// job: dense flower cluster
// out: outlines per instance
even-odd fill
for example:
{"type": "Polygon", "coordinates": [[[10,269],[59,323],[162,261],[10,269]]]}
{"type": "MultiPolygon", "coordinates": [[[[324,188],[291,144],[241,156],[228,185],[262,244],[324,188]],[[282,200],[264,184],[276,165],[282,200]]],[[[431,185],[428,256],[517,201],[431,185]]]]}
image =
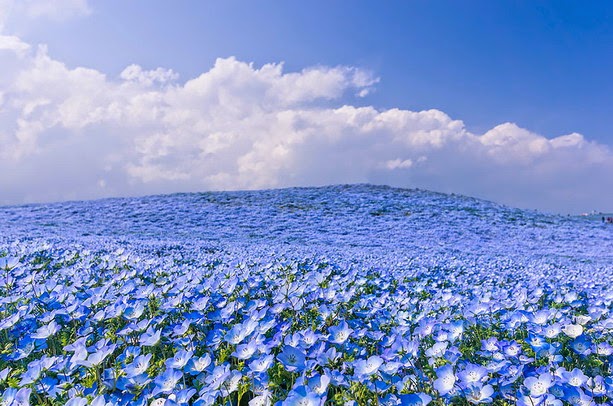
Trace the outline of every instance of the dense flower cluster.
{"type": "MultiPolygon", "coordinates": [[[[40,206],[2,209],[22,218],[19,226],[9,227],[0,244],[0,393],[6,405],[46,404],[265,405],[384,405],[469,404],[572,405],[610,404],[613,394],[613,269],[610,260],[611,239],[588,240],[609,232],[605,225],[568,218],[516,211],[462,198],[423,194],[409,203],[406,193],[366,188],[348,188],[346,200],[358,206],[351,215],[347,207],[322,217],[302,213],[305,229],[318,224],[333,237],[312,233],[313,243],[303,243],[297,230],[291,243],[292,229],[270,234],[248,240],[225,240],[221,230],[241,226],[242,218],[226,214],[228,222],[216,224],[207,218],[194,222],[208,232],[206,237],[180,232],[178,219],[158,215],[161,204],[153,204],[150,212],[140,213],[160,220],[118,237],[124,224],[97,230],[86,224],[87,237],[70,228],[63,235],[37,230],[40,206]],[[423,206],[449,215],[454,198],[458,204],[447,224],[431,226],[406,214],[423,206]],[[492,222],[520,213],[522,224],[506,223],[507,234],[518,239],[516,246],[501,246],[488,236],[498,232],[492,222]],[[463,233],[469,243],[487,223],[492,228],[471,251],[454,244],[463,233]],[[577,253],[554,249],[538,241],[553,234],[577,253]],[[391,228],[402,241],[383,242],[376,232],[389,233],[391,228]],[[29,238],[27,225],[44,235],[29,238]],[[337,228],[350,221],[356,222],[354,230],[337,228]],[[527,244],[534,244],[530,252],[516,251],[527,244]],[[383,208],[381,193],[388,194],[383,208]],[[358,224],[364,218],[375,224],[358,224]],[[221,241],[210,243],[215,234],[221,241]],[[365,237],[349,237],[354,232],[365,237]]],[[[323,189],[321,200],[338,197],[336,189],[323,189]]],[[[269,200],[257,207],[288,204],[287,200],[269,200]]],[[[270,223],[270,214],[261,213],[253,222],[270,223]]],[[[181,214],[189,224],[194,208],[186,207],[181,214]]],[[[189,198],[184,195],[168,200],[174,204],[189,198]]],[[[60,221],[50,214],[45,224],[60,221]]]]}

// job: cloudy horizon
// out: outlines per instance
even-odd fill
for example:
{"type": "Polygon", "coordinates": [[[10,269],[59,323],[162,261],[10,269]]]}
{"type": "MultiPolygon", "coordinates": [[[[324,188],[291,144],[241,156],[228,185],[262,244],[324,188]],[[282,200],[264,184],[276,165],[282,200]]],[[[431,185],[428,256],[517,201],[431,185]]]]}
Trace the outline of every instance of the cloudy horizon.
{"type": "Polygon", "coordinates": [[[546,135],[514,123],[512,117],[482,131],[470,130],[462,119],[435,108],[380,107],[369,100],[388,79],[374,68],[351,64],[315,64],[289,70],[281,59],[258,64],[237,56],[217,57],[211,67],[184,78],[171,66],[148,69],[138,63],[126,62],[119,75],[61,61],[44,42],[31,43],[9,27],[36,23],[59,24],[65,19],[89,18],[95,7],[84,1],[57,1],[49,8],[42,2],[3,2],[5,13],[0,12],[0,155],[0,204],[13,204],[211,190],[243,190],[358,183],[370,183],[469,195],[513,206],[565,213],[613,210],[613,152],[610,144],[575,131],[546,135]],[[67,13],[58,13],[58,7],[64,7],[67,13]]]}

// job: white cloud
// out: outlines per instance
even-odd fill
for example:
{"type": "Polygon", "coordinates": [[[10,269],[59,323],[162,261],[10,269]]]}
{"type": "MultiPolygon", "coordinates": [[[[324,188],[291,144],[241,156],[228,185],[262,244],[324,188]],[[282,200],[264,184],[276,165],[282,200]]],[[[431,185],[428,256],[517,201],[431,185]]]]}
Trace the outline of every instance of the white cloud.
{"type": "Polygon", "coordinates": [[[88,15],[92,12],[87,0],[0,0],[0,33],[4,30],[5,25],[12,23],[18,25],[25,20],[37,20],[44,19],[58,22],[62,22],[77,17],[88,15]]]}
{"type": "Polygon", "coordinates": [[[511,123],[501,124],[481,135],[469,132],[461,120],[455,120],[439,110],[413,111],[397,109],[386,110],[337,104],[343,94],[366,96],[378,80],[370,72],[350,67],[312,67],[299,72],[284,72],[282,64],[269,64],[259,67],[232,58],[218,59],[210,70],[183,83],[172,70],[160,69],[149,71],[135,65],[129,66],[115,79],[95,70],[82,68],[71,69],[49,56],[45,47],[31,48],[17,38],[0,37],[3,63],[0,67],[0,201],[7,203],[214,189],[244,189],[360,182],[371,182],[470,194],[521,206],[558,210],[611,209],[605,205],[613,201],[613,154],[610,149],[574,133],[549,139],[511,123]]]}
{"type": "Polygon", "coordinates": [[[24,55],[25,51],[29,50],[30,46],[19,38],[15,36],[0,35],[0,51],[7,51],[14,52],[20,55],[24,55]]]}

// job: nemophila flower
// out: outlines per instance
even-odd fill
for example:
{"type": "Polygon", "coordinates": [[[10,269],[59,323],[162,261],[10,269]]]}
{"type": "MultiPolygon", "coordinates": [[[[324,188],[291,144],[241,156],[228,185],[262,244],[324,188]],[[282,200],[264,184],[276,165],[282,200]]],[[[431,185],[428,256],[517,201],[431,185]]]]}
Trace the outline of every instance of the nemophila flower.
{"type": "Polygon", "coordinates": [[[82,346],[83,347],[76,348],[74,351],[73,355],[69,358],[70,368],[72,368],[81,365],[86,362],[87,358],[89,354],[86,347],[82,346]]]}
{"type": "Polygon", "coordinates": [[[575,387],[579,387],[587,382],[588,378],[580,369],[575,368],[571,371],[565,371],[561,372],[561,377],[570,385],[575,387]]]}
{"type": "Polygon", "coordinates": [[[53,319],[51,322],[38,328],[35,333],[30,336],[35,339],[45,339],[54,335],[60,330],[60,326],[53,319]]]}
{"type": "Polygon", "coordinates": [[[185,366],[184,371],[192,375],[197,375],[206,369],[211,363],[211,358],[209,354],[205,354],[204,356],[200,357],[191,357],[185,366]]]}
{"type": "Polygon", "coordinates": [[[272,365],[274,361],[274,357],[271,353],[267,355],[263,355],[259,358],[255,359],[248,364],[248,365],[252,372],[259,373],[266,372],[272,365]]]}
{"type": "Polygon", "coordinates": [[[140,355],[134,358],[132,362],[123,369],[127,377],[130,378],[145,373],[149,367],[151,358],[152,358],[152,354],[148,354],[144,355],[140,355]]]}
{"type": "Polygon", "coordinates": [[[299,346],[301,341],[301,337],[299,333],[293,333],[295,334],[290,334],[285,337],[284,340],[284,344],[287,345],[294,347],[298,347],[299,346]]]}
{"type": "Polygon", "coordinates": [[[361,376],[368,376],[372,375],[378,371],[380,366],[383,364],[383,359],[378,356],[372,356],[367,359],[363,359],[357,360],[354,364],[354,371],[356,375],[361,376]]]}
{"type": "Polygon", "coordinates": [[[596,345],[596,353],[601,356],[608,356],[612,354],[613,354],[613,346],[606,342],[602,342],[597,344],[596,345]]]}
{"type": "Polygon", "coordinates": [[[247,336],[247,330],[240,324],[235,325],[225,334],[224,339],[227,342],[231,344],[236,345],[242,342],[247,336]]]}
{"type": "Polygon", "coordinates": [[[577,354],[581,355],[586,356],[592,353],[591,345],[592,345],[591,341],[584,335],[579,336],[579,337],[572,341],[571,347],[577,354]]]}
{"type": "Polygon", "coordinates": [[[62,348],[66,351],[73,352],[86,347],[86,343],[89,337],[89,335],[85,335],[87,336],[81,337],[79,338],[72,343],[67,345],[62,348]]]}
{"type": "Polygon", "coordinates": [[[146,332],[141,335],[139,339],[141,345],[144,346],[155,346],[160,340],[161,334],[161,330],[154,330],[153,327],[149,327],[146,332]]]}
{"type": "Polygon", "coordinates": [[[169,398],[174,396],[174,401],[179,405],[187,405],[189,401],[197,392],[197,390],[193,388],[188,388],[180,391],[175,394],[170,395],[169,398]]]}
{"type": "Polygon", "coordinates": [[[202,296],[196,300],[192,303],[192,310],[201,311],[205,310],[209,303],[210,297],[206,296],[202,296]]]}
{"type": "Polygon", "coordinates": [[[583,326],[593,319],[592,318],[590,315],[576,315],[575,318],[575,322],[583,326]]]}
{"type": "Polygon", "coordinates": [[[240,382],[243,376],[240,371],[232,370],[229,376],[221,387],[221,395],[224,397],[228,397],[232,393],[238,390],[240,382]]]}
{"type": "Polygon", "coordinates": [[[398,396],[400,400],[400,405],[405,406],[425,406],[429,404],[432,400],[431,396],[424,393],[414,393],[412,394],[402,394],[398,396]]]}
{"type": "Polygon", "coordinates": [[[587,387],[587,391],[591,396],[596,397],[601,397],[607,395],[607,385],[605,379],[599,375],[592,378],[589,378],[586,385],[587,387]]]}
{"type": "Polygon", "coordinates": [[[257,348],[257,344],[255,340],[251,340],[248,344],[239,344],[236,349],[231,355],[242,360],[246,360],[252,357],[255,352],[256,352],[257,348]]]}
{"type": "Polygon", "coordinates": [[[554,380],[552,375],[548,373],[544,373],[536,377],[529,377],[525,379],[523,383],[526,388],[530,391],[530,396],[537,398],[541,396],[547,392],[549,388],[553,385],[554,380]]]}
{"type": "Polygon", "coordinates": [[[211,390],[217,390],[225,381],[230,375],[230,368],[228,364],[224,364],[215,367],[211,373],[205,377],[205,382],[211,390]]]}
{"type": "Polygon", "coordinates": [[[106,346],[93,353],[89,354],[86,360],[82,360],[77,363],[83,365],[87,367],[91,367],[99,365],[110,355],[115,351],[116,345],[109,345],[111,346],[106,346]]]}
{"type": "Polygon", "coordinates": [[[480,365],[469,363],[467,363],[463,370],[459,371],[457,375],[458,377],[465,386],[470,386],[479,382],[488,375],[488,370],[484,367],[480,365]]]}
{"type": "Polygon", "coordinates": [[[155,378],[154,382],[155,386],[152,392],[152,396],[155,396],[160,393],[167,394],[173,391],[173,390],[183,375],[180,371],[172,369],[166,369],[162,374],[155,378]]]}
{"type": "Polygon", "coordinates": [[[149,405],[150,406],[175,406],[178,404],[175,402],[169,397],[170,398],[159,398],[153,399],[149,405]]]}
{"type": "Polygon", "coordinates": [[[384,406],[395,406],[400,404],[400,400],[393,394],[390,393],[382,397],[379,397],[378,402],[379,405],[384,406]]]}
{"type": "Polygon", "coordinates": [[[322,335],[318,334],[311,330],[304,330],[301,334],[301,344],[306,348],[308,348],[312,346],[318,341],[321,336],[322,335]]]}
{"type": "Polygon", "coordinates": [[[87,398],[81,397],[73,397],[65,403],[65,406],[84,406],[88,405],[88,401],[87,398]]]}
{"type": "Polygon", "coordinates": [[[584,327],[579,324],[569,324],[565,326],[564,325],[563,331],[568,337],[572,338],[576,338],[583,334],[583,328],[584,327]]]}
{"type": "Polygon", "coordinates": [[[485,352],[493,353],[499,351],[500,349],[498,341],[499,340],[495,337],[490,337],[490,338],[482,340],[481,341],[481,350],[485,352]]]}
{"type": "Polygon", "coordinates": [[[43,370],[42,365],[38,362],[34,361],[29,364],[27,369],[21,376],[21,380],[18,386],[23,386],[31,384],[37,381],[40,377],[43,370]]]}
{"type": "Polygon", "coordinates": [[[320,353],[317,357],[317,361],[319,365],[325,366],[336,361],[340,356],[340,355],[336,349],[336,348],[332,347],[330,348],[324,352],[320,353]]]}
{"type": "Polygon", "coordinates": [[[178,337],[179,337],[185,334],[188,330],[191,324],[192,323],[188,320],[184,320],[181,324],[178,325],[173,328],[173,334],[178,337]]]}
{"type": "Polygon", "coordinates": [[[547,309],[543,309],[529,315],[529,320],[533,323],[537,324],[538,325],[543,325],[547,323],[551,314],[551,311],[547,309]]]}
{"type": "Polygon", "coordinates": [[[400,362],[391,361],[383,364],[379,369],[382,372],[389,375],[393,375],[397,374],[399,369],[404,365],[400,362]]]}
{"type": "Polygon", "coordinates": [[[113,406],[113,403],[109,402],[107,403],[104,395],[99,395],[92,400],[90,405],[93,406],[113,406]]]}
{"type": "Polygon", "coordinates": [[[304,353],[300,350],[294,347],[287,345],[283,347],[283,351],[277,356],[277,358],[285,368],[288,372],[300,371],[305,368],[305,364],[306,358],[304,353]]]}
{"type": "Polygon", "coordinates": [[[32,390],[29,388],[22,388],[18,390],[14,388],[7,388],[3,394],[2,399],[2,405],[13,406],[30,406],[30,398],[32,390]]]}
{"type": "Polygon", "coordinates": [[[137,320],[143,313],[145,309],[145,304],[141,302],[137,302],[134,306],[130,306],[125,309],[123,313],[123,315],[126,319],[131,320],[137,320]]]}
{"type": "Polygon", "coordinates": [[[543,400],[544,402],[545,397],[533,397],[529,395],[520,393],[517,393],[517,394],[514,400],[515,400],[515,404],[518,406],[542,406],[543,400]]]}
{"type": "Polygon", "coordinates": [[[437,390],[442,397],[452,391],[456,381],[456,377],[454,373],[452,365],[445,365],[436,369],[436,374],[437,378],[434,382],[433,386],[435,390],[437,390]]]}
{"type": "Polygon", "coordinates": [[[494,393],[494,389],[491,385],[487,385],[481,386],[479,383],[478,385],[469,387],[465,389],[467,393],[466,398],[469,402],[474,404],[489,403],[493,402],[492,396],[494,393]]]}
{"type": "Polygon", "coordinates": [[[447,327],[447,329],[449,333],[449,339],[451,340],[455,340],[461,337],[464,331],[464,322],[461,320],[459,320],[449,324],[447,327]]]}
{"type": "Polygon", "coordinates": [[[562,329],[560,324],[558,323],[554,323],[543,328],[543,333],[546,338],[552,339],[558,337],[562,329]]]}
{"type": "Polygon", "coordinates": [[[193,351],[179,350],[175,354],[172,358],[166,360],[165,363],[166,367],[170,369],[182,369],[186,365],[193,355],[193,351]]]}
{"type": "Polygon", "coordinates": [[[529,334],[529,336],[527,340],[526,339],[527,342],[537,354],[541,351],[545,350],[547,349],[549,345],[545,339],[545,338],[539,335],[535,334],[529,334]]]}
{"type": "Polygon", "coordinates": [[[271,401],[271,396],[262,395],[258,395],[253,398],[248,402],[249,406],[270,406],[272,402],[271,401]]]}
{"type": "Polygon", "coordinates": [[[1,371],[0,372],[0,383],[4,382],[8,378],[8,374],[11,372],[11,368],[9,367],[7,367],[1,371]]]}
{"type": "Polygon", "coordinates": [[[308,390],[308,388],[304,386],[301,386],[294,389],[290,392],[288,396],[281,404],[283,406],[319,406],[323,403],[321,397],[314,393],[308,390]]]}
{"type": "Polygon", "coordinates": [[[434,337],[434,340],[438,342],[446,342],[447,340],[451,340],[450,334],[447,331],[443,330],[439,330],[434,337]]]}
{"type": "Polygon", "coordinates": [[[585,393],[584,393],[582,389],[575,387],[571,387],[565,391],[565,394],[563,399],[571,405],[584,406],[591,406],[595,404],[594,399],[585,393]]]}
{"type": "Polygon", "coordinates": [[[317,375],[312,377],[308,379],[308,387],[317,395],[321,396],[327,393],[328,386],[330,383],[330,377],[325,374],[321,375],[317,375]]]}
{"type": "Polygon", "coordinates": [[[0,321],[0,331],[8,329],[14,326],[21,318],[21,317],[19,313],[15,313],[1,320],[0,321]]]}
{"type": "Polygon", "coordinates": [[[15,268],[20,265],[20,263],[19,258],[11,256],[6,256],[4,257],[0,257],[0,270],[4,270],[7,271],[15,268]]]}
{"type": "Polygon", "coordinates": [[[340,325],[329,327],[328,332],[330,333],[329,342],[337,344],[341,344],[345,343],[350,336],[354,330],[349,328],[348,324],[344,321],[339,324],[340,325]]]}
{"type": "Polygon", "coordinates": [[[446,342],[438,342],[433,345],[433,346],[426,350],[426,356],[430,357],[431,358],[439,358],[443,357],[447,348],[449,344],[446,342]]]}

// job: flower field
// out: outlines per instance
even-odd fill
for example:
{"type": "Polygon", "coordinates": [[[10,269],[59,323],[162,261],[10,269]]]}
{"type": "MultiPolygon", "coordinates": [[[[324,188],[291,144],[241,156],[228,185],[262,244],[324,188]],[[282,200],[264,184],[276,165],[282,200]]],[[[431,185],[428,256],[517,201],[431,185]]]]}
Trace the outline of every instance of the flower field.
{"type": "Polygon", "coordinates": [[[580,217],[551,215],[515,209],[461,196],[370,186],[338,186],[270,191],[189,194],[9,207],[0,207],[0,390],[3,405],[425,405],[466,404],[527,405],[582,405],[613,404],[613,226],[580,217]]]}

